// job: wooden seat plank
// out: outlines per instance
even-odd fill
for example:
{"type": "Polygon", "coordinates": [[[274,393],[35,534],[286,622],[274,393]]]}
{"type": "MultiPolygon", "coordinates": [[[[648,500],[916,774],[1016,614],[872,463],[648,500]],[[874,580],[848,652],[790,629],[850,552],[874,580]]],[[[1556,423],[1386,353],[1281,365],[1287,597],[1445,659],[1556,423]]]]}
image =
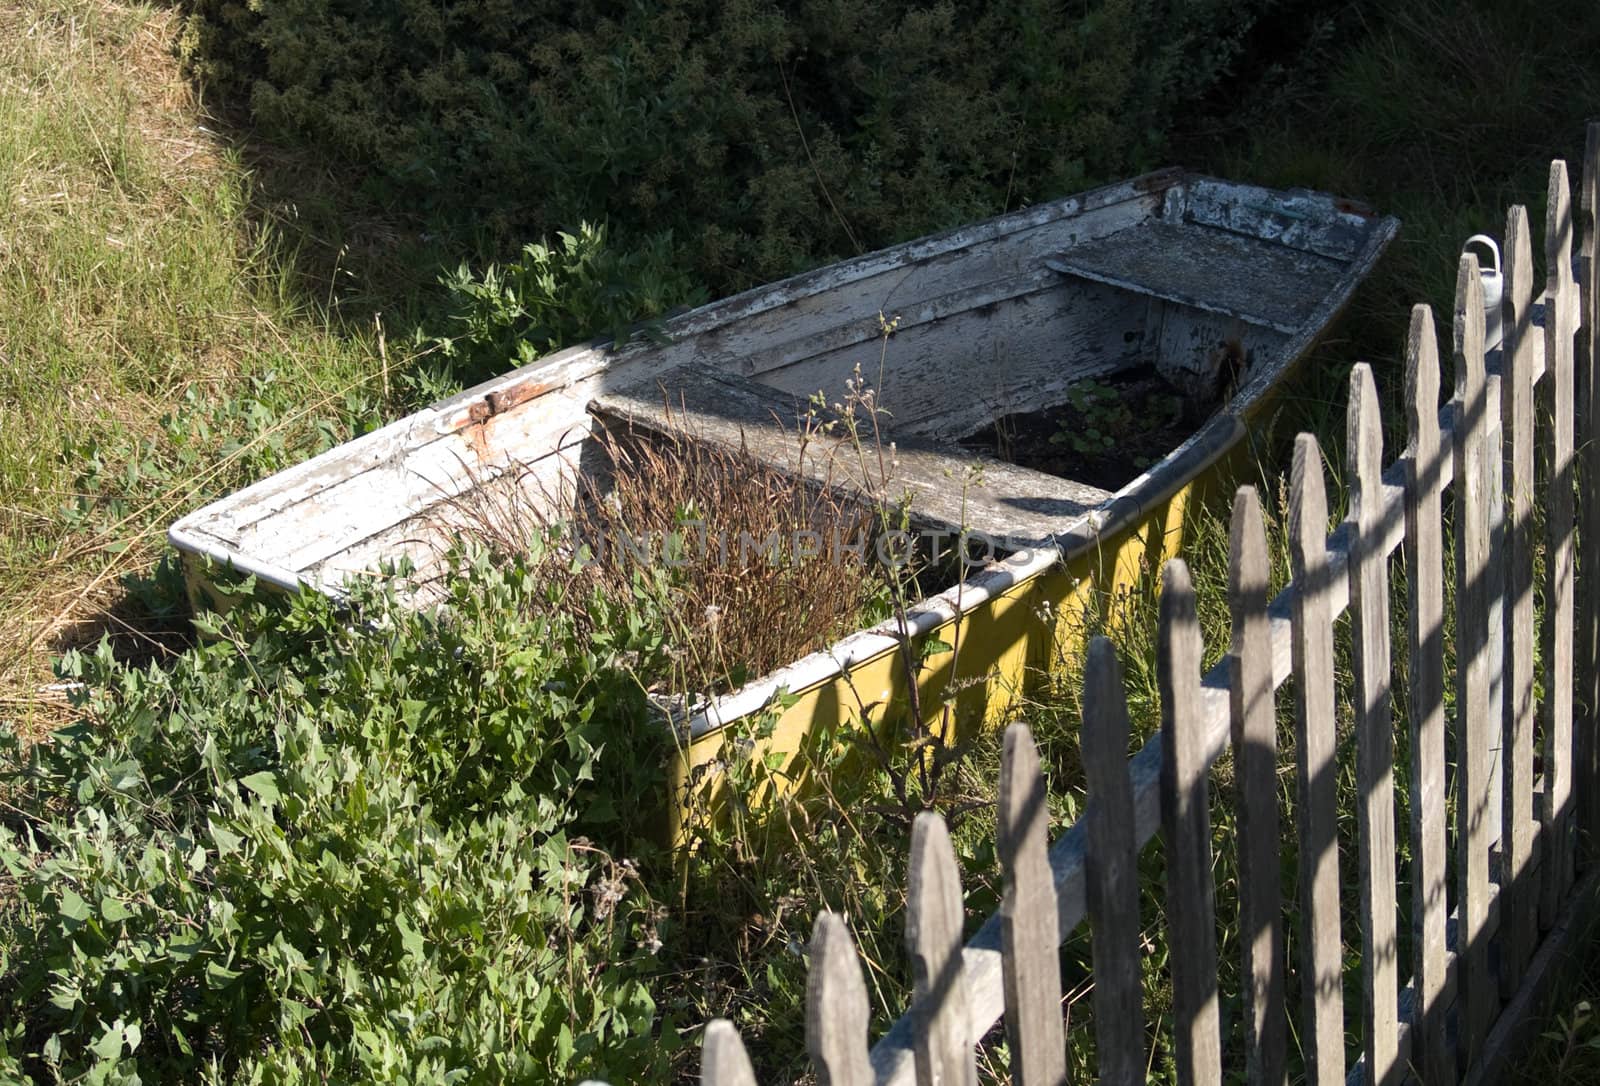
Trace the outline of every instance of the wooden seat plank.
{"type": "Polygon", "coordinates": [[[694,439],[742,451],[782,471],[893,504],[909,493],[911,520],[916,526],[951,532],[964,529],[1018,546],[1041,543],[1078,525],[1081,518],[1113,497],[1109,491],[926,441],[896,439],[882,415],[875,436],[870,418],[858,418],[856,439],[833,412],[817,412],[801,397],[722,371],[690,365],[640,384],[602,393],[590,400],[589,411],[604,422],[625,424],[651,434],[694,439]],[[833,422],[830,430],[818,433],[817,423],[833,422]],[[810,419],[809,439],[800,441],[810,419]]]}

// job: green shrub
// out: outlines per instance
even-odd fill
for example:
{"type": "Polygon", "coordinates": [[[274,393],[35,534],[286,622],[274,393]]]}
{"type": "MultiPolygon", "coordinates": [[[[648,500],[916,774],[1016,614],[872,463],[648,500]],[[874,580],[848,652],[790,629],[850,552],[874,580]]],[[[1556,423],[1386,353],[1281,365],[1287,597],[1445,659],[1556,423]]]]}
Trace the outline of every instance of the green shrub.
{"type": "Polygon", "coordinates": [[[608,245],[604,227],[583,223],[576,233],[559,232],[556,245],[537,243],[524,245],[520,258],[502,265],[491,264],[475,275],[465,262],[441,280],[448,291],[448,324],[430,339],[462,381],[482,379],[561,348],[602,334],[626,342],[635,323],[654,320],[676,304],[703,301],[703,296],[675,266],[670,233],[657,236],[628,251],[608,245]]]}
{"type": "Polygon", "coordinates": [[[600,611],[586,638],[542,598],[552,581],[532,566],[479,561],[458,571],[448,620],[408,611],[388,588],[363,590],[343,609],[310,594],[282,603],[241,601],[226,619],[207,619],[218,639],[188,652],[169,672],[118,665],[107,649],[63,664],[92,689],[85,720],[16,758],[5,787],[15,819],[0,828],[0,861],[11,885],[0,899],[0,1004],[12,1009],[0,1029],[0,1069],[19,1057],[34,1077],[100,1081],[351,1081],[544,1080],[598,1073],[626,1080],[673,1047],[670,1022],[652,1039],[656,1010],[645,981],[655,966],[656,916],[631,861],[607,852],[581,833],[623,844],[644,822],[663,760],[632,667],[658,648],[640,611],[600,611]]]}
{"type": "Polygon", "coordinates": [[[670,230],[688,269],[719,294],[835,258],[1052,196],[1153,164],[1173,110],[1208,90],[1226,73],[1265,0],[1101,0],[1069,10],[1046,0],[986,4],[908,0],[738,0],[647,0],[625,5],[592,0],[511,4],[490,0],[311,3],[306,0],[190,0],[185,52],[195,74],[227,106],[248,109],[253,127],[271,139],[322,147],[363,168],[371,196],[506,243],[602,218],[632,240],[670,230]]]}

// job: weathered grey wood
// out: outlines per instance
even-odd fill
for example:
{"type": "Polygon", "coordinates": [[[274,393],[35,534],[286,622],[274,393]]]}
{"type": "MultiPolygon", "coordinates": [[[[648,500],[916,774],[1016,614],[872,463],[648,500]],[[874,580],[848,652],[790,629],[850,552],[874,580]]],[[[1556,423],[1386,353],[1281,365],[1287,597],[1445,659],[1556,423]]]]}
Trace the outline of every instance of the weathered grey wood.
{"type": "MultiPolygon", "coordinates": [[[[977,284],[920,306],[893,305],[885,315],[902,319],[888,343],[887,364],[881,379],[880,402],[892,406],[897,431],[906,439],[957,440],[1011,412],[1066,403],[1069,385],[1141,364],[1153,347],[1145,335],[1145,300],[1100,284],[1062,282],[1059,276],[1041,265],[1008,280],[977,284]],[[953,365],[980,358],[985,364],[963,368],[962,394],[954,397],[950,379],[953,365]]],[[[696,359],[730,372],[741,373],[803,397],[825,389],[830,399],[842,399],[845,384],[858,364],[879,384],[875,363],[883,346],[876,318],[859,323],[859,343],[838,335],[828,312],[813,313],[814,326],[823,330],[808,343],[783,344],[776,352],[763,350],[748,359],[724,355],[696,359]],[[829,349],[812,349],[841,338],[847,341],[829,349]],[[778,366],[775,352],[794,361],[778,366]]]]}
{"type": "Polygon", "coordinates": [[[1443,525],[1439,490],[1435,483],[1443,459],[1450,455],[1441,442],[1438,421],[1440,378],[1437,336],[1431,308],[1422,304],[1413,308],[1407,343],[1405,400],[1408,438],[1406,514],[1411,795],[1413,985],[1418,1003],[1415,1029],[1412,1035],[1412,1060],[1426,1082],[1444,1082],[1454,1079],[1455,1054],[1448,1044],[1444,1018],[1451,998],[1447,990],[1446,923],[1448,918],[1444,690],[1443,525]]]}
{"type": "Polygon", "coordinates": [[[1501,386],[1502,428],[1505,442],[1506,488],[1505,558],[1507,600],[1505,644],[1503,761],[1505,768],[1502,852],[1507,867],[1501,893],[1509,892],[1509,908],[1502,908],[1503,932],[1500,974],[1503,995],[1509,998],[1520,984],[1521,972],[1536,947],[1539,889],[1533,878],[1534,811],[1533,806],[1534,675],[1533,518],[1534,389],[1532,376],[1537,331],[1532,324],[1534,278],[1529,221],[1526,209],[1518,204],[1509,210],[1505,238],[1504,349],[1501,386]]]}
{"type": "Polygon", "coordinates": [[[717,1018],[707,1025],[702,1041],[702,1059],[700,1081],[703,1086],[756,1086],[754,1071],[736,1027],[728,1019],[717,1018]]]}
{"type": "Polygon", "coordinates": [[[910,1012],[916,1039],[914,1052],[918,1086],[976,1086],[975,1043],[961,971],[964,910],[956,859],[943,818],[931,812],[922,812],[914,821],[908,875],[906,938],[913,971],[913,997],[910,1012]]]}
{"type": "Polygon", "coordinates": [[[829,911],[823,911],[816,920],[811,941],[807,983],[807,1049],[819,1086],[870,1086],[873,1080],[868,1053],[867,1027],[871,1014],[855,946],[843,918],[829,911]]]}
{"type": "Polygon", "coordinates": [[[1303,191],[1284,193],[1236,182],[1194,177],[1188,180],[1183,219],[1247,235],[1275,237],[1283,244],[1339,259],[1351,259],[1362,248],[1362,238],[1371,228],[1371,214],[1346,200],[1336,201],[1331,211],[1321,196],[1303,191]]]}
{"type": "Polygon", "coordinates": [[[1088,912],[1093,945],[1095,1027],[1099,1082],[1106,1086],[1135,1086],[1144,1082],[1147,1063],[1142,997],[1139,895],[1133,793],[1128,771],[1129,723],[1121,669],[1112,643],[1102,636],[1090,642],[1085,665],[1081,746],[1088,793],[1084,863],[1088,912]]]}
{"type": "Polygon", "coordinates": [[[1300,434],[1295,443],[1290,486],[1290,543],[1292,576],[1294,581],[1292,649],[1297,698],[1297,736],[1298,834],[1301,898],[1301,987],[1307,1001],[1301,1031],[1309,1083],[1330,1085],[1344,1080],[1344,1033],[1339,900],[1332,613],[1328,598],[1333,575],[1327,553],[1327,505],[1320,450],[1313,434],[1300,434]]]}
{"type": "Polygon", "coordinates": [[[1572,785],[1574,566],[1574,484],[1573,475],[1574,408],[1573,351],[1580,310],[1571,264],[1573,226],[1570,189],[1565,161],[1552,162],[1548,186],[1546,237],[1545,375],[1540,387],[1548,433],[1544,443],[1545,477],[1540,489],[1546,504],[1545,577],[1545,614],[1542,655],[1545,667],[1544,762],[1541,796],[1542,854],[1541,928],[1553,926],[1573,873],[1570,827],[1572,785]]]}
{"type": "Polygon", "coordinates": [[[1054,1086],[1065,1082],[1065,1053],[1058,949],[1062,941],[1057,928],[1057,903],[1048,860],[1048,804],[1038,754],[1027,725],[1014,722],[1005,732],[998,799],[997,836],[1005,883],[1001,908],[1006,1001],[1005,1019],[1011,1050],[1011,1070],[1014,1081],[1054,1086]]]}
{"type": "Polygon", "coordinates": [[[608,423],[619,423],[653,434],[668,434],[744,452],[779,470],[890,506],[909,492],[912,521],[953,532],[968,531],[988,534],[991,539],[1044,539],[1068,527],[1112,496],[1107,491],[1060,477],[977,456],[958,448],[943,448],[916,441],[896,441],[888,420],[857,417],[858,437],[842,427],[800,441],[799,431],[810,404],[803,398],[702,366],[687,366],[648,381],[596,397],[590,408],[608,423]],[[967,484],[981,471],[981,484],[967,484]]]}
{"type": "Polygon", "coordinates": [[[1457,1031],[1463,1065],[1474,1062],[1499,999],[1490,972],[1486,928],[1489,903],[1490,793],[1499,786],[1490,773],[1490,746],[1501,708],[1490,697],[1487,565],[1489,561],[1488,459],[1495,454],[1486,443],[1488,406],[1484,354],[1483,290],[1476,256],[1466,253],[1459,262],[1453,327],[1455,382],[1453,441],[1455,490],[1456,584],[1456,621],[1457,835],[1460,914],[1458,987],[1465,1020],[1457,1031]]]}
{"type": "Polygon", "coordinates": [[[1162,828],[1167,857],[1167,919],[1169,923],[1174,1022],[1173,1035],[1179,1082],[1185,1086],[1220,1086],[1221,1078],[1213,885],[1211,863],[1207,745],[1200,696],[1202,646],[1191,577],[1184,561],[1174,558],[1165,566],[1161,599],[1158,662],[1164,753],[1161,782],[1162,828]]]}
{"type": "Polygon", "coordinates": [[[1306,282],[1336,282],[1345,262],[1266,240],[1189,222],[1153,224],[1075,246],[1046,261],[1049,266],[1062,272],[1210,311],[1289,334],[1301,327],[1315,306],[1318,291],[1305,289],[1306,282]]]}
{"type": "Polygon", "coordinates": [[[1240,939],[1243,963],[1247,1082],[1254,1086],[1278,1086],[1286,1081],[1285,971],[1280,878],[1276,727],[1268,613],[1269,567],[1264,521],[1256,488],[1245,486],[1235,493],[1230,532],[1230,599],[1232,626],[1231,738],[1234,751],[1239,844],[1240,939]]]}
{"type": "Polygon", "coordinates": [[[1524,971],[1524,979],[1516,994],[1495,1021],[1482,1043],[1482,1058],[1463,1078],[1463,1086],[1492,1086],[1503,1081],[1516,1062],[1527,1058],[1529,1044],[1548,1021],[1550,993],[1563,976],[1586,959],[1585,949],[1592,941],[1600,898],[1600,868],[1590,870],[1573,889],[1559,918],[1524,971]]]}
{"type": "Polygon", "coordinates": [[[1353,367],[1349,384],[1347,420],[1352,558],[1350,567],[1357,754],[1357,808],[1359,828],[1360,920],[1362,935],[1366,1067],[1370,1082],[1386,1086],[1397,1082],[1404,1068],[1397,1037],[1398,960],[1393,779],[1393,735],[1387,558],[1380,543],[1382,440],[1380,409],[1370,367],[1363,363],[1353,367]]]}
{"type": "Polygon", "coordinates": [[[1580,452],[1580,477],[1583,499],[1579,507],[1579,579],[1580,604],[1577,609],[1576,670],[1578,684],[1575,741],[1577,815],[1587,863],[1600,851],[1600,333],[1600,276],[1597,272],[1597,228],[1600,224],[1600,123],[1591,123],[1587,129],[1580,198],[1581,244],[1580,330],[1576,360],[1577,414],[1575,441],[1580,452]]]}

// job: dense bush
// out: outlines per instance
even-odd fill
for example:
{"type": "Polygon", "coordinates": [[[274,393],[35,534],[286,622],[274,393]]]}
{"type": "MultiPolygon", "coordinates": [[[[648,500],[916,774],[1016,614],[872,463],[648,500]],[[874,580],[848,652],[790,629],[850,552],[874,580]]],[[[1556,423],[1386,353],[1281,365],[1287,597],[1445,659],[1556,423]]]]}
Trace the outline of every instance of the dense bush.
{"type": "Polygon", "coordinates": [[[505,249],[588,219],[607,219],[629,242],[670,229],[688,267],[719,293],[805,266],[992,213],[1153,164],[1172,110],[1216,84],[1266,0],[1102,0],[1070,8],[1050,0],[1015,0],[994,4],[916,0],[666,0],[505,3],[501,0],[337,0],[191,0],[185,55],[223,106],[247,106],[253,124],[269,138],[319,146],[369,169],[371,196],[489,231],[505,249]]]}
{"type": "Polygon", "coordinates": [[[344,610],[315,595],[273,603],[241,601],[226,619],[208,619],[217,640],[191,650],[167,672],[118,665],[107,650],[62,665],[94,690],[83,721],[9,761],[8,821],[0,827],[0,947],[0,1070],[88,1081],[363,1081],[544,1080],[598,1073],[627,1080],[664,1050],[651,1037],[657,1011],[643,979],[654,967],[656,917],[630,860],[605,852],[582,833],[628,842],[663,762],[632,667],[659,648],[642,607],[599,612],[584,638],[542,598],[553,582],[525,566],[477,561],[455,581],[448,621],[406,610],[387,589],[363,592],[344,610]]]}
{"type": "Polygon", "coordinates": [[[519,257],[474,273],[465,262],[441,280],[447,292],[444,322],[428,340],[450,362],[453,375],[464,382],[481,379],[591,337],[604,335],[623,342],[633,333],[635,324],[653,321],[676,304],[704,300],[687,275],[675,263],[670,234],[656,235],[627,252],[607,243],[605,228],[584,222],[575,233],[559,232],[555,244],[525,244],[519,257]]]}

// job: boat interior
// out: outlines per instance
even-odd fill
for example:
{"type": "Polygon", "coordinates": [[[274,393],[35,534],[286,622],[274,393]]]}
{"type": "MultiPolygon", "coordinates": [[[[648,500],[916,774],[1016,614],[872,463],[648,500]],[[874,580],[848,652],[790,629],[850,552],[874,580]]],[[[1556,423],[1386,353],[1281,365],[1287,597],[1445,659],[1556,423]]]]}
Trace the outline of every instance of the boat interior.
{"type": "MultiPolygon", "coordinates": [[[[1273,381],[1336,312],[1394,230],[1391,221],[1315,193],[1285,193],[1201,178],[1174,169],[826,268],[685,314],[618,351],[600,345],[562,352],[483,385],[188,517],[176,527],[227,555],[248,554],[272,573],[334,591],[343,580],[404,556],[425,570],[448,548],[456,531],[442,511],[491,480],[515,479],[524,500],[557,516],[581,477],[606,471],[596,437],[604,427],[723,443],[789,472],[839,483],[836,450],[819,441],[799,456],[795,436],[820,395],[824,415],[870,391],[882,442],[893,443],[895,493],[910,491],[912,516],[921,524],[974,529],[1023,545],[1052,538],[1113,497],[1112,492],[1059,472],[1034,471],[973,450],[970,438],[1003,417],[1067,404],[1077,386],[1142,371],[1157,375],[1187,404],[1228,411],[1273,381]],[[963,485],[978,470],[981,486],[963,485]]],[[[871,492],[885,480],[857,478],[844,483],[871,492]]]]}

